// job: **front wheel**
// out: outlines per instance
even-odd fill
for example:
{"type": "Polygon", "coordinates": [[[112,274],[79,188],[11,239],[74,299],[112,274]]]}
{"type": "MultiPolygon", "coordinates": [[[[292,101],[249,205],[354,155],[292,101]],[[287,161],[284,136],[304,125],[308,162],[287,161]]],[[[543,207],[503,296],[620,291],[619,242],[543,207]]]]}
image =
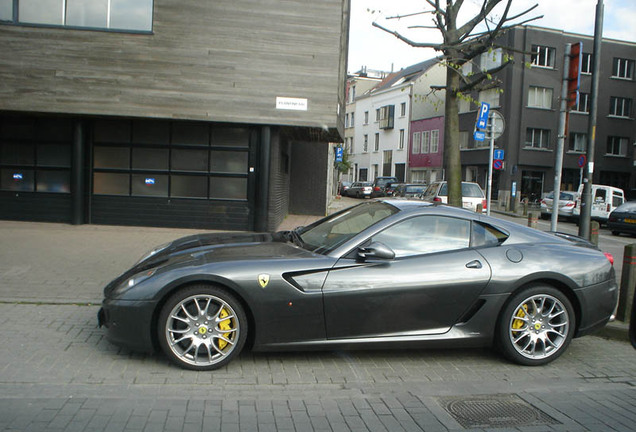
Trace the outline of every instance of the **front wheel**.
{"type": "Polygon", "coordinates": [[[513,296],[502,312],[498,326],[498,345],[504,356],[517,363],[530,366],[546,364],[556,359],[565,351],[573,336],[575,328],[575,317],[573,308],[568,298],[561,291],[549,286],[535,286],[524,290],[513,296]]]}
{"type": "Polygon", "coordinates": [[[186,369],[199,370],[210,370],[217,369],[225,365],[241,352],[247,336],[247,318],[239,302],[229,293],[218,287],[199,285],[180,290],[170,297],[162,309],[158,319],[158,340],[163,351],[172,362],[186,369]]]}

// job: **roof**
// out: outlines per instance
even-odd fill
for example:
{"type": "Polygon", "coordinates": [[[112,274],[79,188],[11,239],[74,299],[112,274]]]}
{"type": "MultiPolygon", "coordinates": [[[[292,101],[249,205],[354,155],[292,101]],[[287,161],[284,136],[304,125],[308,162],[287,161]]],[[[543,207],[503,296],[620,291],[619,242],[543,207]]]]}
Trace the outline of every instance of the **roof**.
{"type": "Polygon", "coordinates": [[[440,60],[439,58],[433,58],[428,60],[409,66],[389,75],[371,90],[369,94],[377,93],[377,92],[388,89],[394,86],[414,81],[419,78],[434,66],[438,64],[440,60]]]}

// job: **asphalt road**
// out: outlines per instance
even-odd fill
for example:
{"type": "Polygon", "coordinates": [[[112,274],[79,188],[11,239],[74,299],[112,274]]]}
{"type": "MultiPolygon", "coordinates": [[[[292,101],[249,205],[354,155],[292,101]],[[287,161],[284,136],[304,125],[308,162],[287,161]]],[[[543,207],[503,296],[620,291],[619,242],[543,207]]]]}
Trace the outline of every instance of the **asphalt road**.
{"type": "MultiPolygon", "coordinates": [[[[109,344],[95,322],[103,285],[126,268],[151,247],[194,231],[130,227],[84,226],[0,221],[0,431],[391,431],[633,431],[636,420],[636,352],[628,342],[592,336],[574,340],[564,356],[547,366],[534,368],[512,365],[490,349],[339,351],[275,353],[245,353],[224,368],[211,372],[184,371],[168,363],[164,356],[135,353],[109,344]]],[[[634,239],[601,234],[601,248],[619,248],[634,239]]],[[[290,217],[289,225],[307,223],[290,217]]]]}

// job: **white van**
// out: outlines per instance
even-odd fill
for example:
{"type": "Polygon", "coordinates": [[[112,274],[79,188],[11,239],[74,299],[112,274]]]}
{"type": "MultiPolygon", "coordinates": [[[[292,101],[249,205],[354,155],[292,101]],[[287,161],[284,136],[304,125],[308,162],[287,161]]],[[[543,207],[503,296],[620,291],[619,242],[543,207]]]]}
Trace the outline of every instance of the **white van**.
{"type": "MultiPolygon", "coordinates": [[[[592,184],[592,192],[591,219],[601,222],[607,222],[610,213],[625,201],[625,196],[623,190],[612,186],[600,185],[592,184]]],[[[584,184],[580,184],[578,191],[578,195],[576,200],[576,204],[573,210],[573,216],[576,218],[580,217],[581,204],[584,184]]]]}

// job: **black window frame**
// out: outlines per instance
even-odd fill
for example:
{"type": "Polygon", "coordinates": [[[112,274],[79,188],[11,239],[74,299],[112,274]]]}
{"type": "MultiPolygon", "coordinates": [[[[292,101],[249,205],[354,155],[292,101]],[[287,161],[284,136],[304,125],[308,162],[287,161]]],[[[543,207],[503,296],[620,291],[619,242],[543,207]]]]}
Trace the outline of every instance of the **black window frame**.
{"type": "MultiPolygon", "coordinates": [[[[144,34],[153,34],[154,22],[154,6],[155,0],[144,0],[151,2],[149,9],[150,15],[149,19],[150,25],[150,29],[108,27],[110,24],[107,17],[107,27],[95,26],[71,24],[67,24],[68,18],[68,4],[66,0],[61,0],[63,6],[62,15],[62,24],[54,23],[44,23],[21,21],[19,12],[20,8],[20,0],[13,0],[12,9],[12,16],[10,20],[0,20],[0,25],[11,25],[31,27],[60,28],[75,30],[100,31],[119,33],[144,34]]],[[[112,5],[109,1],[111,12],[106,12],[109,17],[112,11],[112,5]]]]}

